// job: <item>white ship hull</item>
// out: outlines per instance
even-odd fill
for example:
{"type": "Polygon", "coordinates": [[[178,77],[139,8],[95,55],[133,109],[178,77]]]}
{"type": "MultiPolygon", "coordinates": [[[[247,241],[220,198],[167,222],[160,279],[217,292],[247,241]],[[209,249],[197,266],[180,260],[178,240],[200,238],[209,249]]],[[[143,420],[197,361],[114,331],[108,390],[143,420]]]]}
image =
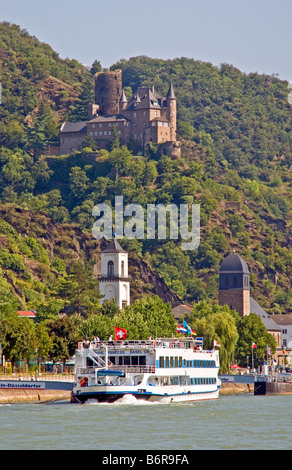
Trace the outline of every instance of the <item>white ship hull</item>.
{"type": "Polygon", "coordinates": [[[160,389],[153,391],[148,391],[139,389],[136,390],[131,387],[108,387],[92,386],[85,389],[75,388],[72,395],[72,402],[83,403],[89,400],[96,400],[99,402],[113,402],[120,399],[126,395],[131,395],[138,399],[153,402],[171,403],[188,402],[203,400],[207,400],[218,399],[219,395],[219,388],[215,390],[201,391],[197,389],[189,390],[181,389],[180,391],[177,386],[174,390],[166,390],[160,389]]]}

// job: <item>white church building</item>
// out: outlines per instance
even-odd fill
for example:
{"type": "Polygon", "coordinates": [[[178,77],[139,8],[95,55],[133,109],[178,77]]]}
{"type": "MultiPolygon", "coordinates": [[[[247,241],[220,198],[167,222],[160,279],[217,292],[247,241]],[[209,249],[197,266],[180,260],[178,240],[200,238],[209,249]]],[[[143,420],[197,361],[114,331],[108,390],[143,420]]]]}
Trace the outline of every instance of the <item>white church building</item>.
{"type": "Polygon", "coordinates": [[[115,299],[118,306],[122,309],[127,305],[130,305],[130,278],[128,274],[128,253],[123,249],[114,237],[107,246],[105,250],[101,251],[100,275],[99,278],[99,286],[101,297],[100,301],[101,305],[105,300],[111,299],[115,299]]]}

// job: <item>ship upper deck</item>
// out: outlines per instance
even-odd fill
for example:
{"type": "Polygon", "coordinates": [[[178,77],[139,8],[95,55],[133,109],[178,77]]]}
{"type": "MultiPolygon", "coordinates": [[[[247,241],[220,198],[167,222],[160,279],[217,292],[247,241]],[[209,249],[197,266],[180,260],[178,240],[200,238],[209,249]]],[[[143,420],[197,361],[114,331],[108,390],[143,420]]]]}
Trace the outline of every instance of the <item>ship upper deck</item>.
{"type": "Polygon", "coordinates": [[[202,352],[212,352],[209,350],[202,350],[201,343],[201,337],[199,342],[192,338],[162,338],[143,340],[134,340],[112,341],[92,341],[86,340],[78,343],[78,350],[86,349],[97,350],[95,351],[108,349],[108,351],[120,349],[135,350],[152,350],[160,348],[165,349],[180,349],[184,350],[191,349],[195,351],[202,352]]]}

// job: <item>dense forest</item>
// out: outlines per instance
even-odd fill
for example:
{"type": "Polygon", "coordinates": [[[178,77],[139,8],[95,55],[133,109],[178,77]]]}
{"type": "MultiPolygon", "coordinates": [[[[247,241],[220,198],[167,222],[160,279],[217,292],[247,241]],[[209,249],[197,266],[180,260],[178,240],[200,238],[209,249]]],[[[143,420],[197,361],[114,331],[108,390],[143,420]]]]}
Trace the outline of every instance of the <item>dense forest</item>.
{"type": "Polygon", "coordinates": [[[138,293],[155,295],[155,286],[140,276],[142,263],[158,275],[174,297],[186,303],[205,302],[216,304],[218,292],[218,276],[220,261],[234,249],[242,255],[250,267],[252,295],[268,313],[292,313],[291,283],[292,265],[291,236],[291,163],[291,107],[288,102],[288,83],[274,76],[243,73],[231,65],[223,64],[219,67],[192,59],[159,60],[142,56],[120,61],[110,68],[123,70],[123,84],[128,94],[140,85],[153,86],[165,96],[171,79],[176,93],[178,112],[178,137],[181,142],[181,159],[172,160],[153,146],[147,148],[146,156],[136,156],[131,148],[120,147],[118,142],[113,142],[111,151],[97,150],[94,141],[86,139],[80,150],[70,155],[58,155],[58,135],[61,124],[66,120],[76,121],[86,119],[87,104],[94,100],[94,73],[101,68],[97,59],[89,70],[75,60],[61,59],[51,48],[15,24],[0,23],[0,79],[2,86],[0,121],[0,261],[2,289],[13,308],[34,309],[44,319],[49,312],[58,313],[66,307],[77,313],[82,305],[89,312],[98,300],[87,291],[78,298],[72,297],[72,283],[76,282],[76,263],[81,261],[86,286],[95,281],[90,278],[98,258],[99,243],[90,235],[94,220],[92,213],[93,206],[104,201],[113,206],[115,195],[123,195],[125,204],[135,202],[145,207],[149,203],[198,203],[201,208],[201,239],[199,249],[189,252],[183,251],[179,240],[121,240],[121,244],[133,257],[133,298],[138,299],[138,293]]]}

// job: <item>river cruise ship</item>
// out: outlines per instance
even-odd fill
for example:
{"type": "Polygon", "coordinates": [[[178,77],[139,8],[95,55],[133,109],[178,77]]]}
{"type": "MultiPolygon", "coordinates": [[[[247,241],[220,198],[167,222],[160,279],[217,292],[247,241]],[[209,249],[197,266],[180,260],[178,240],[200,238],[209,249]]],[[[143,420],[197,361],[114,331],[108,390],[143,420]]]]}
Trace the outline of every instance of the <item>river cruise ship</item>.
{"type": "Polygon", "coordinates": [[[76,403],[83,403],[91,399],[101,402],[113,402],[128,394],[140,399],[170,403],[212,399],[217,399],[219,395],[220,382],[218,378],[219,364],[219,350],[203,350],[196,339],[185,337],[181,339],[164,338],[142,341],[133,341],[93,342],[85,341],[79,344],[75,356],[75,383],[72,393],[71,402],[76,403]]]}

